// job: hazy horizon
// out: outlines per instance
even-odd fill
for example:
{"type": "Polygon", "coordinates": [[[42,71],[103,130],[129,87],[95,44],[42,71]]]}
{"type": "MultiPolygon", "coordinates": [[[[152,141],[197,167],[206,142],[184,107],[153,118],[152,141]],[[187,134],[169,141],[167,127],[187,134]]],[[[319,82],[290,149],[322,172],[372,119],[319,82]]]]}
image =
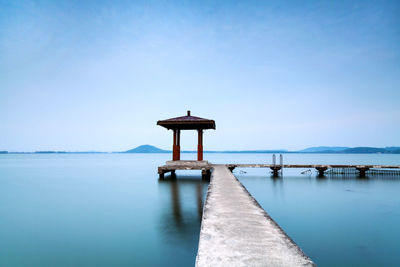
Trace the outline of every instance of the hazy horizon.
{"type": "MultiPolygon", "coordinates": [[[[46,152],[57,152],[78,153],[84,152],[95,153],[118,153],[123,152],[144,146],[151,146],[163,150],[167,151],[172,152],[172,145],[169,147],[162,147],[154,146],[150,144],[143,144],[138,146],[125,149],[118,151],[112,151],[90,150],[42,150],[26,151],[28,150],[22,151],[6,151],[12,153],[23,153],[46,152]]],[[[312,147],[307,147],[300,149],[296,150],[292,150],[284,148],[276,149],[262,148],[258,148],[250,150],[243,149],[239,150],[234,148],[231,148],[227,150],[212,150],[208,149],[204,150],[205,153],[210,152],[234,152],[239,151],[237,152],[254,151],[271,151],[294,152],[300,152],[300,151],[312,148],[327,148],[328,151],[330,147],[331,148],[335,148],[339,146],[314,146],[312,147]]],[[[192,149],[185,149],[180,151],[181,153],[190,152],[196,152],[196,149],[190,150],[192,149]]],[[[383,149],[392,147],[396,147],[398,146],[376,147],[371,147],[361,146],[364,148],[383,148],[383,149]]],[[[356,148],[354,147],[344,147],[347,148],[356,148]]],[[[0,150],[1,152],[6,150],[0,150]]],[[[317,152],[311,152],[314,153],[319,153],[317,152]]],[[[141,151],[137,153],[142,153],[141,151]]]]}
{"type": "MultiPolygon", "coordinates": [[[[215,1],[192,2],[136,1],[7,1],[0,1],[0,150],[15,151],[65,150],[72,151],[123,151],[147,143],[168,150],[172,141],[172,133],[156,125],[157,120],[185,115],[187,110],[192,110],[192,115],[216,120],[217,129],[204,132],[204,150],[231,150],[280,149],[297,150],[320,145],[356,147],[360,146],[377,147],[400,146],[400,46],[400,3],[396,1],[375,1],[293,2],[267,3],[260,1],[215,1]]],[[[197,138],[195,132],[183,132],[181,150],[195,150],[197,138]]]]}

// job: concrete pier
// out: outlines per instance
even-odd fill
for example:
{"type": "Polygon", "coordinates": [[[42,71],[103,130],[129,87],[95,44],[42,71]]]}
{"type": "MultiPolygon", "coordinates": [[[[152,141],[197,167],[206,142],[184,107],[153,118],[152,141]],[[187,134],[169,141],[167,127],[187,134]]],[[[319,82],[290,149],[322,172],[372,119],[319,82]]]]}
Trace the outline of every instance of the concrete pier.
{"type": "Polygon", "coordinates": [[[203,212],[203,217],[200,236],[198,254],[196,260],[196,266],[202,267],[205,266],[314,266],[314,264],[276,223],[268,215],[231,172],[226,165],[213,165],[212,173],[206,201],[203,212]]]}
{"type": "MultiPolygon", "coordinates": [[[[342,169],[356,169],[359,173],[359,177],[365,177],[368,170],[373,169],[400,169],[400,165],[337,165],[333,165],[297,164],[231,164],[224,164],[228,169],[232,171],[236,168],[270,168],[272,172],[274,177],[279,177],[279,171],[284,168],[315,168],[318,172],[320,177],[324,177],[325,172],[329,169],[341,168],[342,169]]],[[[212,166],[208,161],[179,160],[178,160],[174,161],[170,161],[166,162],[166,165],[160,166],[158,168],[158,172],[160,179],[163,179],[165,173],[171,172],[171,176],[173,176],[175,170],[202,170],[202,177],[205,179],[209,179],[212,166]]]]}
{"type": "Polygon", "coordinates": [[[209,179],[210,177],[212,165],[207,161],[202,161],[185,160],[181,160],[177,161],[168,161],[167,160],[166,165],[160,166],[158,168],[159,179],[164,179],[164,174],[170,172],[171,172],[171,175],[175,174],[176,169],[177,170],[201,170],[202,175],[203,179],[209,179]]]}
{"type": "Polygon", "coordinates": [[[270,168],[272,171],[274,177],[279,176],[279,170],[286,168],[314,168],[318,171],[319,177],[324,177],[325,173],[328,169],[338,168],[345,169],[356,169],[359,173],[359,177],[365,177],[368,170],[373,169],[400,169],[400,165],[349,165],[345,164],[345,165],[339,164],[333,165],[329,164],[329,165],[325,164],[321,165],[309,164],[278,164],[280,165],[274,164],[225,164],[231,171],[236,168],[270,168]]]}

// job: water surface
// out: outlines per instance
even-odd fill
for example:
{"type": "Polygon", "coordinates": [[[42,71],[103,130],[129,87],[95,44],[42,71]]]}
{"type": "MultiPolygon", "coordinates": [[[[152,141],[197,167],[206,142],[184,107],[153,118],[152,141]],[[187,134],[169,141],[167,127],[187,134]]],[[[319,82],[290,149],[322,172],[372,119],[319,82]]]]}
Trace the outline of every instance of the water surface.
{"type": "MultiPolygon", "coordinates": [[[[170,158],[169,154],[36,154],[14,155],[0,155],[0,266],[194,266],[197,249],[202,209],[208,184],[201,180],[200,172],[177,172],[177,180],[158,181],[157,167],[170,158]]],[[[364,179],[337,176],[318,179],[315,174],[302,176],[299,169],[284,170],[283,178],[272,179],[267,169],[236,169],[235,174],[257,200],[307,254],[320,266],[398,266],[399,258],[396,254],[400,245],[400,232],[397,228],[400,223],[400,177],[371,177],[364,179]]],[[[400,155],[284,154],[284,163],[315,164],[333,163],[366,164],[400,164],[400,155]]],[[[271,163],[271,154],[209,154],[204,157],[215,163],[271,163]]],[[[183,158],[194,158],[196,154],[183,154],[183,158]]]]}
{"type": "Polygon", "coordinates": [[[170,155],[160,154],[149,155],[99,154],[76,155],[70,154],[28,155],[0,155],[0,266],[189,266],[194,265],[197,248],[202,206],[208,185],[196,176],[186,176],[176,182],[167,179],[163,182],[158,182],[157,165],[166,161],[170,155]]]}

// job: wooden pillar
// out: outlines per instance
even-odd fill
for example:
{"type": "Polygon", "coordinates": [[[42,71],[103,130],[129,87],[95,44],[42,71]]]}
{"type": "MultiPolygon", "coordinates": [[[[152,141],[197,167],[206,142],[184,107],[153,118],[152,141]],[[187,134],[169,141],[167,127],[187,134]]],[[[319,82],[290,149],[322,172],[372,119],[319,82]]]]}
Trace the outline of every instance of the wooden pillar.
{"type": "Polygon", "coordinates": [[[176,143],[177,147],[177,160],[180,160],[180,132],[182,131],[178,130],[177,131],[177,145],[176,143]]]}
{"type": "Polygon", "coordinates": [[[275,177],[279,177],[279,171],[281,170],[281,166],[275,165],[269,168],[272,170],[273,176],[273,177],[277,178],[275,177]]]}
{"type": "Polygon", "coordinates": [[[204,180],[208,180],[209,178],[209,174],[210,174],[209,170],[203,169],[202,170],[202,179],[204,180]]]}
{"type": "Polygon", "coordinates": [[[366,171],[367,171],[370,169],[366,167],[358,167],[360,168],[356,168],[359,172],[359,177],[364,178],[366,177],[366,171]]]}
{"type": "Polygon", "coordinates": [[[197,155],[197,159],[198,161],[202,161],[203,159],[203,131],[204,130],[200,129],[198,131],[198,144],[197,155]]]}
{"type": "Polygon", "coordinates": [[[174,129],[173,132],[173,159],[172,157],[173,161],[178,160],[177,153],[177,130],[174,129]]]}
{"type": "Polygon", "coordinates": [[[318,176],[320,177],[324,177],[325,173],[324,175],[325,171],[329,168],[325,167],[316,167],[316,169],[318,172],[318,176]]]}
{"type": "Polygon", "coordinates": [[[164,179],[164,172],[162,168],[160,167],[158,167],[158,169],[159,179],[162,180],[164,179]]]}

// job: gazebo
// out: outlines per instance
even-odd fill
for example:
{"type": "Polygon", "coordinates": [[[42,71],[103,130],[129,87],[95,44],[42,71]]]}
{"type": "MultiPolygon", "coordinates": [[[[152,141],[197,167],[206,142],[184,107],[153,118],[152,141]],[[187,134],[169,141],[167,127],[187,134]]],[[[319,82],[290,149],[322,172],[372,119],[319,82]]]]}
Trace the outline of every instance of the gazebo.
{"type": "Polygon", "coordinates": [[[197,158],[198,162],[203,160],[203,130],[210,129],[216,129],[215,122],[216,121],[193,116],[192,117],[190,111],[187,111],[187,115],[179,117],[163,120],[159,120],[156,124],[168,129],[169,130],[173,130],[173,158],[172,156],[173,161],[180,161],[180,134],[181,130],[198,130],[198,137],[197,158]]]}

